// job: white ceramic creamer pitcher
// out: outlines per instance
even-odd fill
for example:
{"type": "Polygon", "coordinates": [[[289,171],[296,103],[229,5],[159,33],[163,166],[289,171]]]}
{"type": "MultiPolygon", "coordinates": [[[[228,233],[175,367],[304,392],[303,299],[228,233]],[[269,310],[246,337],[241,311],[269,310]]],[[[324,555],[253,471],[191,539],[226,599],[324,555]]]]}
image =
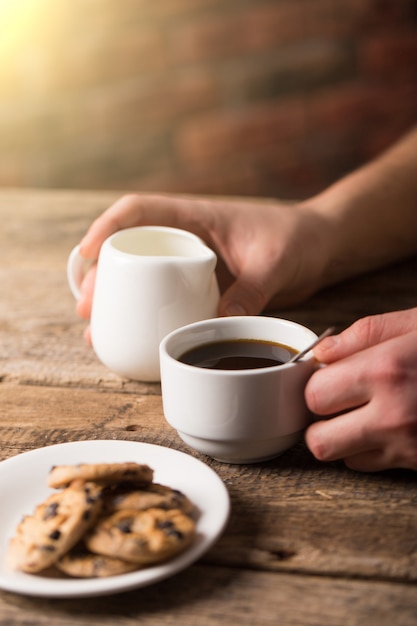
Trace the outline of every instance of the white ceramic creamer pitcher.
{"type": "MultiPolygon", "coordinates": [[[[116,232],[103,243],[99,254],[91,317],[91,335],[93,347],[98,357],[109,369],[122,376],[143,381],[160,381],[159,346],[162,339],[173,330],[187,324],[216,316],[219,299],[219,290],[215,273],[216,255],[200,238],[186,231],[167,227],[147,226],[126,229],[116,232]]],[[[79,298],[85,263],[76,246],[69,256],[67,271],[69,285],[75,297],[79,298]]]]}

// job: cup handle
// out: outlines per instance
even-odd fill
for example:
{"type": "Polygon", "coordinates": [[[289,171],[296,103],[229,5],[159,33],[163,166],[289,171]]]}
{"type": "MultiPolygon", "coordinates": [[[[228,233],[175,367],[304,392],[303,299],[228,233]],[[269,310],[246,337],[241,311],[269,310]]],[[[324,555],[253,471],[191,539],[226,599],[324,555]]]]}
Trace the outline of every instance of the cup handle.
{"type": "Polygon", "coordinates": [[[88,268],[91,264],[91,262],[85,260],[79,253],[80,246],[78,245],[73,248],[68,258],[67,267],[67,278],[70,289],[73,295],[76,300],[80,299],[81,295],[81,290],[80,292],[81,285],[88,268]]]}

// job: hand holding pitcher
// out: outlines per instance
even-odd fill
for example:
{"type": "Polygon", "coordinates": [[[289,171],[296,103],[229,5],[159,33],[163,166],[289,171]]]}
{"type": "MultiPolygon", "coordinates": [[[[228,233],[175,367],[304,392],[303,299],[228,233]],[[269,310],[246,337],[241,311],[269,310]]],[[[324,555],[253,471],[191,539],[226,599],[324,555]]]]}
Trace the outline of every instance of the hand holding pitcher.
{"type": "MultiPolygon", "coordinates": [[[[93,347],[98,357],[109,369],[122,376],[143,381],[160,381],[159,354],[159,345],[164,336],[180,326],[216,316],[219,299],[219,290],[215,273],[216,255],[200,238],[188,232],[173,228],[148,226],[121,230],[110,236],[103,244],[99,254],[91,317],[91,338],[93,347]]],[[[77,247],[71,252],[68,262],[68,281],[74,296],[78,298],[83,275],[83,261],[77,247]]]]}

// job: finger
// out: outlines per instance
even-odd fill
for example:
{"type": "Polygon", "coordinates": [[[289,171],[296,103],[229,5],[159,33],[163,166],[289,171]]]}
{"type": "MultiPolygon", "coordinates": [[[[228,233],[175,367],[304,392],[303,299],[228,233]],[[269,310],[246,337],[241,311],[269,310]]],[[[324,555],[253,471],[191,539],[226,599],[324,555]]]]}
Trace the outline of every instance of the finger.
{"type": "Polygon", "coordinates": [[[178,196],[150,195],[129,194],[118,200],[93,222],[80,245],[80,253],[87,258],[96,259],[100,248],[105,239],[119,230],[140,225],[155,225],[174,227],[180,227],[200,235],[202,234],[202,226],[204,211],[204,203],[196,199],[178,196]]]}
{"type": "MultiPolygon", "coordinates": [[[[263,311],[275,312],[279,309],[294,306],[304,299],[297,295],[279,292],[274,294],[274,290],[280,287],[268,287],[263,291],[259,282],[254,284],[244,280],[239,279],[232,284],[227,292],[225,292],[220,304],[219,315],[257,315],[263,311]]],[[[223,290],[224,280],[220,285],[222,292],[223,290]]]]}
{"type": "Polygon", "coordinates": [[[91,329],[89,325],[85,330],[84,333],[84,338],[87,344],[91,346],[92,344],[91,333],[91,329]]]}
{"type": "Polygon", "coordinates": [[[262,312],[267,306],[276,292],[280,288],[279,281],[279,271],[277,279],[276,263],[271,261],[270,256],[257,246],[253,246],[251,250],[247,251],[247,255],[239,271],[233,284],[225,292],[221,300],[220,307],[220,315],[256,315],[262,312]]]}
{"type": "Polygon", "coordinates": [[[343,459],[346,466],[353,470],[364,472],[375,472],[393,468],[395,466],[388,457],[384,449],[375,449],[353,455],[343,459]]]}
{"type": "Polygon", "coordinates": [[[80,253],[86,258],[97,259],[100,248],[105,239],[118,230],[136,225],[139,219],[138,210],[138,202],[137,197],[133,195],[124,196],[118,200],[98,217],[91,225],[80,244],[80,253]]]}
{"type": "Polygon", "coordinates": [[[338,360],[399,335],[405,334],[417,328],[417,309],[411,309],[404,311],[365,317],[357,321],[348,328],[338,335],[331,336],[322,341],[314,350],[315,357],[322,363],[331,363],[338,360]]]}
{"type": "Polygon", "coordinates": [[[372,430],[368,427],[368,422],[366,418],[366,406],[362,408],[343,414],[325,421],[319,421],[312,424],[307,428],[305,435],[305,440],[308,447],[312,453],[318,460],[325,461],[332,461],[356,456],[378,448],[380,444],[372,430]]]}
{"type": "Polygon", "coordinates": [[[80,293],[80,297],[76,305],[76,311],[79,316],[84,319],[90,319],[91,315],[91,311],[94,289],[95,280],[96,274],[96,270],[97,266],[93,265],[88,271],[81,285],[80,293]]]}
{"type": "Polygon", "coordinates": [[[258,315],[264,308],[269,300],[269,296],[260,291],[257,285],[252,284],[243,278],[238,278],[222,296],[219,306],[219,314],[224,316],[241,315],[258,315]]]}
{"type": "Polygon", "coordinates": [[[317,415],[331,415],[366,404],[371,399],[371,384],[369,380],[368,361],[354,356],[316,370],[307,383],[305,390],[305,399],[310,410],[317,415]]]}

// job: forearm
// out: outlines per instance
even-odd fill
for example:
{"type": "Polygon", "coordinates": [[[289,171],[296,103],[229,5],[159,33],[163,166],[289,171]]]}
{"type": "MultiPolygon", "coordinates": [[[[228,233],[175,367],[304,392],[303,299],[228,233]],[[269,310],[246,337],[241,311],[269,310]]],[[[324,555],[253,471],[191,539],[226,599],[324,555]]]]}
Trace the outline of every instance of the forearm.
{"type": "Polygon", "coordinates": [[[322,285],[330,284],[356,274],[382,266],[417,253],[417,127],[379,158],[344,178],[317,196],[304,203],[305,207],[320,215],[327,231],[325,235],[326,257],[325,269],[322,278],[322,285]]]}

